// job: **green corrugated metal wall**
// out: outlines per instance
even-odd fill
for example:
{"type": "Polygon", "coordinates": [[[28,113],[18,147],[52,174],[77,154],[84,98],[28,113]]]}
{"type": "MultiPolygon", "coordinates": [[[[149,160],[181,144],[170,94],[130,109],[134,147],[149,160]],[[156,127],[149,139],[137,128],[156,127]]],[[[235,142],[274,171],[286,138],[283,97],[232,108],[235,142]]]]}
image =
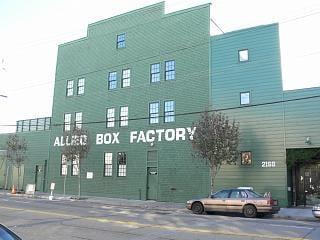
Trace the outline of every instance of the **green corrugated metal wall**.
{"type": "MultiPolygon", "coordinates": [[[[83,112],[83,122],[103,122],[83,125],[89,129],[92,147],[83,167],[82,193],[86,195],[95,195],[139,199],[146,199],[147,172],[147,150],[158,150],[158,176],[157,199],[161,201],[184,201],[192,196],[208,194],[208,174],[207,167],[199,165],[195,167],[195,160],[191,157],[190,142],[156,142],[153,147],[145,143],[129,144],[129,132],[150,129],[164,129],[182,127],[189,127],[198,117],[197,115],[177,116],[175,123],[163,123],[162,117],[159,124],[148,125],[148,119],[129,121],[129,126],[124,128],[106,129],[105,122],[106,108],[115,107],[118,120],[120,106],[129,106],[129,119],[144,118],[148,117],[148,107],[150,102],[160,101],[160,115],[163,115],[165,100],[174,100],[176,105],[175,114],[201,111],[208,105],[209,85],[209,4],[169,14],[164,14],[164,2],[89,25],[87,37],[79,40],[64,44],[59,47],[54,97],[53,116],[52,120],[53,124],[62,123],[64,113],[83,112]],[[116,158],[113,159],[114,169],[112,177],[103,177],[103,162],[104,152],[111,152],[115,155],[123,151],[128,152],[127,177],[116,177],[116,158]],[[127,88],[119,88],[119,81],[117,90],[109,91],[107,85],[107,72],[116,71],[121,75],[121,69],[131,68],[131,86],[127,88]],[[76,80],[81,77],[86,77],[85,96],[66,97],[66,86],[67,80],[76,80]],[[119,132],[120,144],[112,145],[95,145],[95,139],[96,133],[119,132]],[[168,60],[175,60],[176,68],[176,79],[172,81],[164,81],[164,63],[168,60]],[[161,82],[157,84],[150,84],[150,64],[161,63],[161,82]],[[116,36],[122,33],[126,33],[126,47],[122,49],[116,49],[116,36]],[[85,179],[85,172],[93,172],[93,179],[85,179]]],[[[52,126],[52,132],[49,169],[51,181],[56,182],[57,191],[61,192],[63,188],[63,178],[60,174],[60,161],[61,151],[59,147],[52,147],[56,136],[62,136],[62,126],[52,126]]],[[[68,176],[67,183],[67,193],[76,194],[77,178],[68,176]]]]}
{"type": "Polygon", "coordinates": [[[282,205],[287,204],[286,187],[286,165],[285,158],[283,104],[258,105],[282,100],[282,87],[279,43],[278,34],[278,25],[274,24],[237,31],[225,34],[212,38],[212,46],[211,51],[212,63],[211,67],[212,71],[212,83],[211,87],[212,103],[215,109],[220,109],[233,108],[223,112],[240,123],[240,151],[252,151],[253,164],[249,166],[240,165],[240,156],[239,163],[235,166],[223,166],[215,181],[218,188],[227,187],[252,186],[257,191],[262,193],[270,191],[275,198],[279,199],[282,205]],[[251,104],[245,107],[241,107],[240,102],[240,93],[250,91],[251,104]],[[249,62],[238,62],[238,51],[244,49],[248,49],[249,55],[249,62]],[[275,161],[276,167],[272,168],[266,168],[262,167],[262,162],[275,161]]]}
{"type": "MultiPolygon", "coordinates": [[[[43,186],[47,184],[43,181],[46,180],[44,175],[46,171],[45,168],[45,161],[49,159],[49,137],[50,131],[40,131],[36,132],[30,132],[18,133],[19,136],[25,138],[27,144],[27,148],[26,159],[22,168],[22,170],[20,182],[20,186],[23,186],[23,190],[27,184],[35,184],[35,170],[37,165],[39,166],[40,172],[38,172],[38,177],[37,190],[41,191],[45,190],[43,186]]],[[[11,188],[13,184],[17,186],[17,172],[15,169],[13,178],[12,173],[11,167],[10,169],[8,179],[8,188],[11,188]]],[[[8,135],[9,134],[0,134],[0,149],[6,149],[5,145],[8,135]]],[[[0,187],[3,187],[5,184],[5,175],[6,169],[4,166],[0,171],[1,176],[0,181],[0,187]]]]}

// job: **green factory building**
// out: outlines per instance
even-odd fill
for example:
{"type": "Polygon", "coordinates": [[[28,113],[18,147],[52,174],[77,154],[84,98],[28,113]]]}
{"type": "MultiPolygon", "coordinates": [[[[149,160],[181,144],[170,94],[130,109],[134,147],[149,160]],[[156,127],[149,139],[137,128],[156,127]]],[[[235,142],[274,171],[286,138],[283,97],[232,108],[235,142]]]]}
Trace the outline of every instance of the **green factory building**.
{"type": "MultiPolygon", "coordinates": [[[[64,145],[71,144],[71,140],[66,138],[64,133],[75,126],[87,129],[89,134],[86,138],[91,149],[81,165],[81,195],[103,196],[118,198],[182,202],[197,196],[207,196],[210,190],[210,172],[208,166],[193,157],[190,141],[195,130],[192,126],[200,117],[200,113],[209,109],[221,112],[240,123],[240,153],[237,165],[222,165],[215,182],[216,189],[244,186],[252,187],[259,193],[269,192],[280,202],[281,206],[308,204],[320,202],[320,88],[314,88],[284,91],[282,84],[279,33],[278,24],[263,25],[210,37],[210,5],[206,4],[171,13],[166,13],[162,2],[88,25],[87,37],[59,45],[57,60],[52,116],[47,118],[23,120],[17,122],[17,134],[25,138],[28,144],[27,158],[21,172],[21,186],[36,184],[36,190],[47,192],[51,183],[55,183],[55,192],[75,195],[78,191],[78,171],[76,161],[68,163],[60,150],[64,145]]],[[[5,143],[9,134],[1,134],[0,139],[0,167],[0,187],[9,189],[17,180],[17,171],[5,159],[5,143]]]]}

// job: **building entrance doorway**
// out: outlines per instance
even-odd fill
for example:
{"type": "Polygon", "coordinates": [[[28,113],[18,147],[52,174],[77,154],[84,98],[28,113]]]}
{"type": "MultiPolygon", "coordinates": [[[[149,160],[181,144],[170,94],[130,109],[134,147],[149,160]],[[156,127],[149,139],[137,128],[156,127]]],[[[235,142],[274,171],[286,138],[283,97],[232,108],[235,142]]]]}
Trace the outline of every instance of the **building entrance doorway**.
{"type": "MultiPolygon", "coordinates": [[[[320,149],[295,149],[295,151],[291,152],[292,156],[295,156],[296,160],[292,163],[288,165],[288,193],[289,205],[297,206],[302,205],[313,205],[320,202],[320,149]]],[[[288,151],[287,153],[287,161],[288,159],[288,151]]],[[[289,158],[290,161],[290,155],[289,158]]]]}
{"type": "Polygon", "coordinates": [[[147,154],[147,186],[146,199],[149,200],[157,200],[158,196],[157,197],[158,189],[158,162],[157,151],[155,150],[151,151],[148,151],[147,154]]]}
{"type": "Polygon", "coordinates": [[[35,186],[35,191],[36,191],[40,190],[38,188],[38,179],[39,177],[38,176],[40,167],[39,169],[39,165],[36,165],[35,170],[35,178],[34,182],[35,186]]]}

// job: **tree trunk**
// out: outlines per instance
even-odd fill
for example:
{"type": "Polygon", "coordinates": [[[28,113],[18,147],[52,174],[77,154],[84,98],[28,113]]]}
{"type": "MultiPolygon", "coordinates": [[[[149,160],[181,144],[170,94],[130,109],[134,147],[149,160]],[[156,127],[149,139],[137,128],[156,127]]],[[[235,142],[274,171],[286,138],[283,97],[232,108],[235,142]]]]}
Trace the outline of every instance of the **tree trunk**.
{"type": "Polygon", "coordinates": [[[79,158],[78,167],[78,198],[80,201],[81,193],[81,171],[80,164],[80,160],[79,158]]]}
{"type": "Polygon", "coordinates": [[[210,184],[211,189],[209,190],[211,190],[210,195],[214,193],[214,180],[217,172],[216,170],[216,166],[212,165],[214,166],[210,166],[211,182],[211,186],[210,184]]]}
{"type": "Polygon", "coordinates": [[[63,196],[65,196],[66,190],[66,180],[67,174],[65,174],[64,177],[64,185],[63,192],[63,196]]]}
{"type": "Polygon", "coordinates": [[[20,190],[20,166],[17,167],[18,171],[18,179],[17,188],[17,192],[21,191],[20,190]]]}

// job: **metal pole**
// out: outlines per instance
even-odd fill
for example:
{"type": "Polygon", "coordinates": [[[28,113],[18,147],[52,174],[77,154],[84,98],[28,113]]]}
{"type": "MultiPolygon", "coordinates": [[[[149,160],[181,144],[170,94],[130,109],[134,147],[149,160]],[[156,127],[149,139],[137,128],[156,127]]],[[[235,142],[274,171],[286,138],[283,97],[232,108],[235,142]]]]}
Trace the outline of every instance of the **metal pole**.
{"type": "Polygon", "coordinates": [[[66,178],[67,174],[65,174],[64,178],[64,182],[63,195],[65,198],[66,188],[66,178]]]}

